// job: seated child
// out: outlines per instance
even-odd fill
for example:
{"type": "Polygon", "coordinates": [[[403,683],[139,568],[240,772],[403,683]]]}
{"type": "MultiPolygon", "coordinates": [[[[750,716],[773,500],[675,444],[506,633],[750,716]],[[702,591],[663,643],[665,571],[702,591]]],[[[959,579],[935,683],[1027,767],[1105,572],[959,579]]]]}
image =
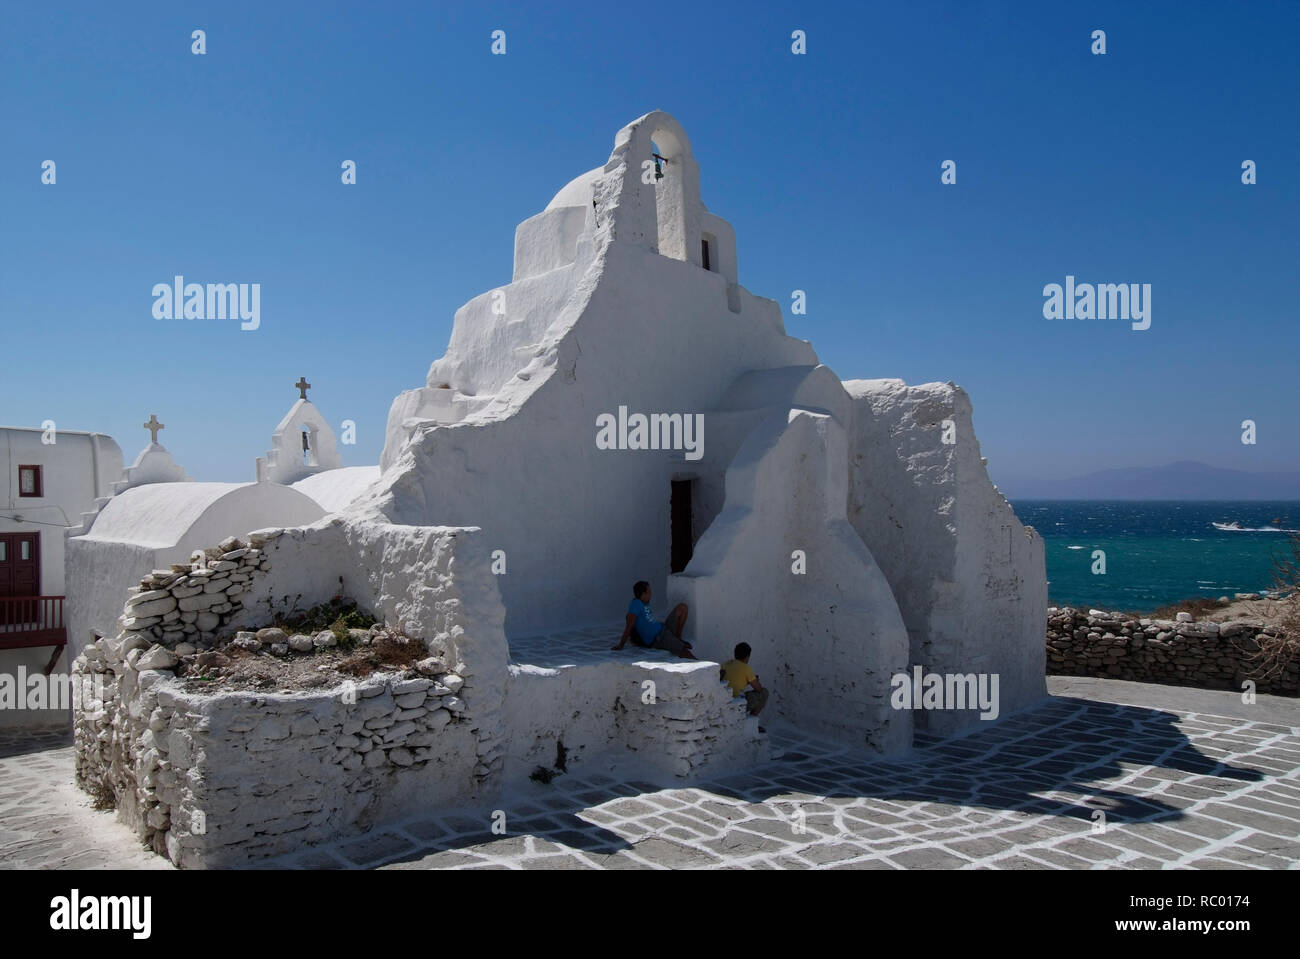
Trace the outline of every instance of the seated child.
{"type": "Polygon", "coordinates": [[[721,679],[729,684],[734,695],[738,696],[743,693],[747,702],[749,714],[757,716],[769,701],[770,690],[762,686],[757,676],[748,664],[752,650],[748,643],[740,642],[734,649],[734,658],[721,666],[721,679]]]}

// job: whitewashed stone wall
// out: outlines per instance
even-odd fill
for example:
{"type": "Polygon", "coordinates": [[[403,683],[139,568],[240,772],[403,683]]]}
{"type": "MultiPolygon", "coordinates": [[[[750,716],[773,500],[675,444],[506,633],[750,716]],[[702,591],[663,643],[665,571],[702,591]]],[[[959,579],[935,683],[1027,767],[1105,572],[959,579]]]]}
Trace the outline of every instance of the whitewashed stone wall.
{"type": "Polygon", "coordinates": [[[107,678],[104,701],[77,715],[75,763],[78,782],[93,794],[108,789],[114,795],[120,818],[150,847],[182,867],[225,867],[363,830],[370,825],[408,816],[431,805],[463,800],[475,787],[476,740],[466,703],[451,690],[461,685],[457,677],[405,679],[378,675],[343,691],[284,695],[229,693],[214,696],[188,693],[164,670],[150,669],[136,646],[120,661],[111,640],[102,657],[81,670],[107,678]]]}
{"type": "Polygon", "coordinates": [[[87,645],[74,664],[74,678],[101,681],[103,697],[83,703],[74,722],[77,780],[91,794],[110,797],[120,816],[151,848],[185,867],[229,866],[358,831],[441,805],[461,805],[495,794],[555,758],[555,743],[635,769],[681,777],[743,768],[766,757],[766,742],[708,663],[639,665],[604,662],[560,679],[508,668],[501,605],[477,531],[350,524],[337,519],[306,528],[261,530],[200,553],[188,567],[154,571],[129,593],[117,635],[87,645]],[[241,628],[267,625],[276,614],[314,605],[340,593],[353,598],[435,654],[419,664],[427,676],[380,674],[330,690],[288,693],[196,691],[173,674],[179,657],[211,646],[241,628]],[[641,702],[646,673],[656,678],[656,701],[641,702]]]}
{"type": "Polygon", "coordinates": [[[718,680],[718,665],[708,662],[629,662],[624,659],[580,667],[558,669],[511,665],[504,717],[509,734],[506,762],[507,779],[525,779],[536,767],[551,768],[561,744],[571,766],[616,768],[631,776],[694,778],[704,773],[720,775],[749,767],[769,757],[768,737],[758,733],[758,719],[748,717],[744,698],[732,698],[729,687],[718,680]]]}
{"type": "Polygon", "coordinates": [[[306,528],[262,530],[205,552],[188,567],[151,572],[126,600],[119,634],[88,645],[74,663],[74,676],[101,679],[104,698],[84,703],[74,722],[78,782],[93,794],[111,794],[123,819],[154,849],[184,866],[228,865],[414,813],[422,804],[464,802],[497,784],[503,760],[501,709],[507,668],[502,611],[486,556],[470,530],[346,525],[338,520],[306,528]],[[274,614],[315,605],[341,592],[439,654],[443,665],[430,677],[373,676],[352,697],[347,689],[273,696],[262,693],[189,693],[173,673],[178,655],[206,647],[241,627],[267,625],[274,614]]]}
{"type": "MultiPolygon", "coordinates": [[[[1042,635],[1047,589],[1043,538],[1022,523],[989,478],[973,427],[971,402],[965,391],[951,382],[910,386],[898,379],[845,381],[853,403],[850,457],[849,518],[888,579],[909,633],[911,663],[933,673],[998,675],[1002,717],[1031,706],[1047,696],[1042,635]]],[[[924,710],[916,713],[917,730],[949,735],[981,722],[975,710],[924,710]]]]}

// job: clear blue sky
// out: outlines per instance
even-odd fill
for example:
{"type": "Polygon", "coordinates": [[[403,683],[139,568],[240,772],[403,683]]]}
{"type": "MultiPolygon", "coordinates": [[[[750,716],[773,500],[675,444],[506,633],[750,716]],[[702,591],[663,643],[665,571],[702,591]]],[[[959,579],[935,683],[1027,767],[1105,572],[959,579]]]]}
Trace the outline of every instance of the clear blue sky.
{"type": "Polygon", "coordinates": [[[168,426],[160,438],[197,479],[249,479],[303,373],[327,418],[358,422],[358,445],[342,449],[348,465],[377,462],[388,405],[400,390],[422,385],[429,363],[444,352],[456,307],[510,279],[514,228],[572,177],[606,160],[619,127],[653,108],[674,113],[692,138],[706,204],[736,226],[742,284],[783,304],[790,334],[809,339],[839,376],[958,381],[973,395],[979,436],[995,483],[1191,458],[1242,469],[1300,469],[1296,365],[1300,218],[1300,5],[1293,2],[776,4],[708,3],[223,3],[6,4],[0,14],[0,423],[110,431],[131,460],[148,437],[139,426],[153,411],[168,426]],[[1070,273],[1082,281],[1152,283],[1152,329],[1134,333],[1123,321],[1045,321],[1042,288],[1070,273]],[[151,288],[179,273],[196,282],[260,282],[261,329],[242,333],[236,321],[155,321],[151,288]],[[791,290],[807,290],[808,316],[790,316],[791,290]],[[358,162],[358,185],[339,184],[342,160],[358,162]],[[1241,445],[1240,422],[1257,420],[1259,444],[1241,445]],[[190,54],[192,29],[207,30],[207,55],[190,54]],[[507,31],[507,55],[489,54],[491,31],[507,31]],[[957,186],[940,185],[940,163],[957,161],[957,186]],[[793,29],[807,31],[808,55],[790,54],[793,29]],[[1089,53],[1093,29],[1107,31],[1107,55],[1089,53]],[[1258,163],[1258,185],[1240,184],[1244,159],[1258,163]],[[45,159],[57,161],[57,185],[39,183],[45,159]]]}

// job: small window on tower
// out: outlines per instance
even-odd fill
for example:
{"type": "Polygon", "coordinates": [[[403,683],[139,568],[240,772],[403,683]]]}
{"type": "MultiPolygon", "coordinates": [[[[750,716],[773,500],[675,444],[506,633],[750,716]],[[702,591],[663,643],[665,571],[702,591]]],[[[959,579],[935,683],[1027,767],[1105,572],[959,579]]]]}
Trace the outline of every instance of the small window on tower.
{"type": "Polygon", "coordinates": [[[19,465],[19,495],[23,497],[39,497],[43,495],[42,467],[38,465],[19,465]]]}

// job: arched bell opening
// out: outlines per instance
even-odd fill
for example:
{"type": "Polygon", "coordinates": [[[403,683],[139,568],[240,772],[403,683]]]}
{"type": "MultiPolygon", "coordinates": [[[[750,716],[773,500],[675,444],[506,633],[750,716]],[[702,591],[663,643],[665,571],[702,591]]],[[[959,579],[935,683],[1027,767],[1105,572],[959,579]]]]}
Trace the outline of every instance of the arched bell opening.
{"type": "Polygon", "coordinates": [[[678,137],[670,130],[660,127],[651,134],[652,160],[654,164],[654,180],[658,239],[656,247],[659,254],[683,261],[693,261],[688,240],[686,188],[686,165],[684,161],[688,154],[678,137]]]}

